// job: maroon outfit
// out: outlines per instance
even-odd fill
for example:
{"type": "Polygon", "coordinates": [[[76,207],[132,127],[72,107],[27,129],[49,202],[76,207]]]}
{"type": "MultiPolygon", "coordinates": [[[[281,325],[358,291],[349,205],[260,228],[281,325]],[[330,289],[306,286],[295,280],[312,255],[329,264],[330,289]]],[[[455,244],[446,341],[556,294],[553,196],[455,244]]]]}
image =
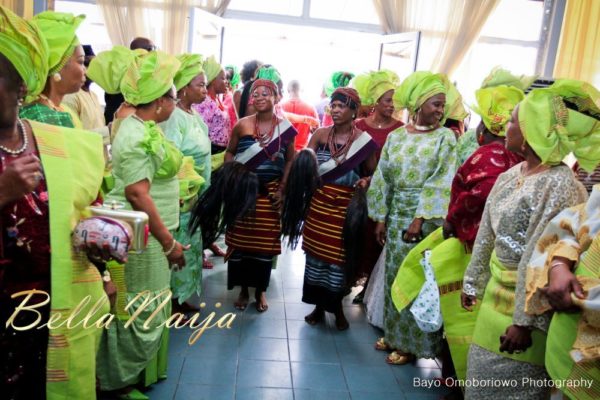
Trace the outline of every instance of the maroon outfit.
{"type": "MultiPolygon", "coordinates": [[[[383,248],[377,241],[374,234],[376,222],[369,218],[367,222],[367,230],[364,245],[363,254],[357,266],[356,275],[357,279],[370,275],[380,255],[383,248]]],[[[404,125],[400,120],[388,127],[379,129],[368,125],[365,119],[356,120],[355,125],[359,130],[364,131],[370,134],[378,148],[376,152],[377,160],[379,159],[388,134],[404,125]]]]}
{"type": "Polygon", "coordinates": [[[487,198],[499,175],[524,160],[520,156],[507,150],[502,142],[494,142],[478,148],[465,162],[458,170],[454,178],[451,189],[451,196],[448,211],[447,219],[453,226],[457,238],[471,249],[475,240],[484,208],[487,198]]]}
{"type": "MultiPolygon", "coordinates": [[[[7,320],[24,298],[23,296],[11,299],[11,295],[20,291],[36,289],[50,293],[50,246],[48,196],[44,178],[34,191],[17,201],[7,205],[0,210],[0,371],[0,392],[3,398],[12,399],[45,399],[46,357],[48,341],[48,329],[31,329],[24,331],[16,331],[11,327],[4,327],[7,320]]],[[[32,312],[21,312],[13,323],[16,326],[25,326],[33,323],[37,316],[32,312]]],[[[15,157],[0,151],[0,175],[4,172],[7,166],[23,154],[15,157]]],[[[42,313],[42,322],[48,321],[49,305],[36,309],[42,313]]],[[[46,298],[33,296],[28,304],[33,304],[46,298]]]]}

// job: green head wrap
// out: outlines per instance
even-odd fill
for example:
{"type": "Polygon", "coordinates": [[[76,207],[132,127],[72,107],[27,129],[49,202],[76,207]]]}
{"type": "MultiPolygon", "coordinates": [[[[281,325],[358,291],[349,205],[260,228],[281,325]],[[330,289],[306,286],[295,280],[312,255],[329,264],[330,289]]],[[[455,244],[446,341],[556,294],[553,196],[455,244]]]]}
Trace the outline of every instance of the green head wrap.
{"type": "Polygon", "coordinates": [[[600,92],[591,85],[585,82],[564,79],[558,80],[551,86],[547,88],[532,90],[519,105],[518,113],[519,125],[527,142],[541,159],[543,164],[555,165],[560,163],[568,153],[573,152],[581,167],[590,172],[600,163],[600,92]]]}
{"type": "Polygon", "coordinates": [[[498,66],[495,66],[488,76],[484,79],[481,85],[481,88],[493,87],[501,85],[516,87],[522,91],[526,91],[533,83],[538,76],[530,76],[522,75],[518,76],[514,75],[509,71],[498,66]]]}
{"type": "Polygon", "coordinates": [[[173,79],[179,68],[180,63],[175,57],[159,51],[151,51],[137,56],[129,66],[121,82],[121,92],[127,102],[135,106],[152,102],[165,94],[173,85],[173,79]]]}
{"type": "Polygon", "coordinates": [[[335,90],[340,87],[344,87],[348,86],[350,82],[355,76],[353,73],[344,71],[338,71],[333,73],[330,79],[325,86],[325,92],[329,98],[335,90]]]}
{"type": "Polygon", "coordinates": [[[396,108],[401,109],[407,108],[411,116],[414,115],[419,108],[430,98],[438,94],[446,94],[447,90],[443,76],[439,74],[434,74],[427,71],[417,71],[408,76],[395,91],[393,99],[396,108]]]}
{"type": "Polygon", "coordinates": [[[177,91],[178,91],[187,85],[198,75],[203,72],[202,65],[202,56],[198,54],[187,54],[182,54],[177,57],[181,64],[174,78],[174,83],[177,91]]]}
{"type": "Polygon", "coordinates": [[[371,106],[375,104],[381,97],[384,94],[390,90],[396,89],[399,85],[400,81],[396,73],[388,70],[380,70],[358,75],[352,80],[352,85],[358,92],[360,96],[362,105],[371,106]]]}
{"type": "Polygon", "coordinates": [[[446,88],[446,101],[444,119],[439,123],[442,125],[447,121],[445,120],[450,119],[458,121],[463,121],[469,115],[464,106],[462,96],[454,84],[449,80],[445,74],[440,74],[446,88]]]}
{"type": "Polygon", "coordinates": [[[504,85],[480,89],[475,92],[477,104],[472,107],[473,111],[480,115],[482,121],[488,130],[494,135],[504,137],[506,134],[506,126],[511,117],[511,113],[516,106],[524,97],[523,92],[517,88],[504,85]]]}
{"type": "Polygon", "coordinates": [[[106,93],[113,94],[120,93],[120,85],[127,69],[138,55],[146,53],[144,49],[131,50],[123,46],[118,45],[107,51],[100,52],[97,56],[92,59],[86,73],[89,78],[100,86],[106,93]]]}
{"type": "Polygon", "coordinates": [[[207,77],[207,84],[210,84],[219,74],[223,69],[214,56],[211,56],[204,61],[202,67],[207,77]]]}
{"type": "Polygon", "coordinates": [[[240,82],[240,75],[236,66],[230,64],[225,66],[226,71],[227,70],[231,70],[233,72],[230,81],[230,83],[232,87],[236,87],[240,82]]]}
{"type": "Polygon", "coordinates": [[[79,45],[79,41],[75,33],[78,27],[85,18],[84,15],[75,16],[69,13],[63,13],[50,11],[46,11],[34,16],[31,22],[38,26],[48,44],[49,52],[49,75],[57,73],[64,67],[68,60],[72,55],[77,45],[79,45]]]}
{"type": "Polygon", "coordinates": [[[264,79],[269,80],[276,84],[280,82],[281,81],[281,77],[278,71],[275,67],[269,66],[270,67],[261,66],[257,71],[256,79],[264,79]]]}
{"type": "Polygon", "coordinates": [[[0,6],[0,46],[0,53],[4,55],[13,65],[25,83],[27,88],[28,96],[36,97],[43,89],[45,85],[48,73],[48,47],[46,42],[36,26],[19,17],[5,7],[0,6]]]}

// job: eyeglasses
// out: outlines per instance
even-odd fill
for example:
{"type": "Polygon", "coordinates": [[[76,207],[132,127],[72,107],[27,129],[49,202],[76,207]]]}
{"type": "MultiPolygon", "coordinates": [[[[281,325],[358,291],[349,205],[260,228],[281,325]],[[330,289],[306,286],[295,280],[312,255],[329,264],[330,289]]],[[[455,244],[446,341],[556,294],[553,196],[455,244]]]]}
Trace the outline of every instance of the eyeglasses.
{"type": "Polygon", "coordinates": [[[177,104],[181,101],[180,100],[179,98],[176,98],[169,94],[165,95],[165,97],[169,98],[171,100],[176,104],[177,104]]]}

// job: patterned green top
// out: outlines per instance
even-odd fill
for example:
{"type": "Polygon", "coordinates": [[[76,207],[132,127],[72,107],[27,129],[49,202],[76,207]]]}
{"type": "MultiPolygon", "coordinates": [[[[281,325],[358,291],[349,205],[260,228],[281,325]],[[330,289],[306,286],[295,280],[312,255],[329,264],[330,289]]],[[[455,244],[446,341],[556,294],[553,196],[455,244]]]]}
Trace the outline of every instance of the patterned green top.
{"type": "Polygon", "coordinates": [[[23,119],[28,119],[51,125],[74,128],[75,126],[72,116],[69,112],[63,112],[55,110],[41,103],[34,103],[22,107],[19,113],[19,117],[23,119]]]}
{"type": "Polygon", "coordinates": [[[442,218],[446,216],[450,195],[451,183],[457,168],[456,140],[453,131],[442,127],[430,133],[408,133],[405,127],[401,127],[389,134],[383,149],[380,160],[372,179],[368,194],[369,217],[380,222],[388,222],[400,219],[405,220],[421,217],[427,219],[442,218]]]}
{"type": "Polygon", "coordinates": [[[476,133],[476,129],[468,129],[463,135],[459,137],[458,142],[457,149],[459,161],[459,166],[461,165],[478,149],[479,145],[477,141],[476,133]]]}
{"type": "Polygon", "coordinates": [[[182,155],[174,145],[166,139],[159,127],[150,122],[144,124],[132,115],[122,121],[112,146],[113,168],[113,175],[115,179],[115,186],[107,196],[107,201],[114,200],[124,203],[129,210],[131,206],[125,197],[125,187],[147,179],[151,183],[150,195],[167,229],[176,229],[179,223],[179,183],[176,175],[181,165],[182,155]]]}
{"type": "Polygon", "coordinates": [[[199,113],[192,109],[192,114],[187,113],[179,108],[175,109],[168,120],[159,124],[166,137],[176,145],[184,155],[193,157],[194,161],[194,170],[205,179],[206,185],[210,182],[211,168],[211,143],[208,137],[208,128],[199,113]]]}

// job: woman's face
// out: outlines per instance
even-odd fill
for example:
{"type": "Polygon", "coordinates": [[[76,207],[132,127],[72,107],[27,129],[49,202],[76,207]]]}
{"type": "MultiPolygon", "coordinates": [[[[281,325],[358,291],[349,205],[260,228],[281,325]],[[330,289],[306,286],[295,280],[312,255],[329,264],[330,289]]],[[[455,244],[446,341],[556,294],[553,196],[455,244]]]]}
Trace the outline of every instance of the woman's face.
{"type": "Polygon", "coordinates": [[[214,80],[210,82],[210,85],[214,90],[216,94],[221,94],[225,93],[227,89],[226,84],[225,73],[222,69],[214,80]]]}
{"type": "Polygon", "coordinates": [[[438,124],[444,115],[444,110],[446,102],[446,98],[445,94],[440,93],[431,97],[421,106],[420,110],[417,115],[418,120],[417,121],[417,125],[434,125],[438,124]]]}
{"type": "Polygon", "coordinates": [[[351,121],[354,117],[355,110],[351,108],[343,102],[339,100],[334,100],[329,104],[330,109],[330,113],[333,121],[335,125],[340,125],[351,121]]]}
{"type": "Polygon", "coordinates": [[[263,112],[272,110],[277,99],[271,89],[265,86],[258,86],[252,93],[253,105],[258,112],[263,112]]]}
{"type": "Polygon", "coordinates": [[[206,75],[204,73],[200,73],[190,82],[184,90],[186,94],[188,100],[192,103],[202,103],[205,99],[207,95],[206,75]]]}
{"type": "Polygon", "coordinates": [[[60,72],[61,80],[57,83],[62,94],[66,94],[75,93],[79,91],[86,80],[86,69],[84,64],[85,60],[85,55],[82,46],[77,45],[74,52],[60,72]]]}
{"type": "Polygon", "coordinates": [[[511,118],[507,124],[506,135],[506,148],[511,151],[522,155],[522,149],[525,139],[523,135],[519,124],[518,115],[518,104],[514,109],[511,115],[511,118]]]}
{"type": "Polygon", "coordinates": [[[173,86],[170,91],[162,97],[158,99],[158,107],[160,107],[160,111],[155,118],[155,122],[159,123],[168,120],[170,116],[174,110],[178,100],[176,97],[175,89],[173,86]]]}
{"type": "Polygon", "coordinates": [[[4,77],[0,77],[0,129],[9,128],[13,126],[18,116],[18,99],[24,97],[25,92],[24,85],[16,85],[4,77]]]}
{"type": "Polygon", "coordinates": [[[393,98],[394,90],[392,89],[383,94],[376,103],[375,108],[375,113],[387,118],[391,118],[395,110],[393,102],[393,98]]]}

